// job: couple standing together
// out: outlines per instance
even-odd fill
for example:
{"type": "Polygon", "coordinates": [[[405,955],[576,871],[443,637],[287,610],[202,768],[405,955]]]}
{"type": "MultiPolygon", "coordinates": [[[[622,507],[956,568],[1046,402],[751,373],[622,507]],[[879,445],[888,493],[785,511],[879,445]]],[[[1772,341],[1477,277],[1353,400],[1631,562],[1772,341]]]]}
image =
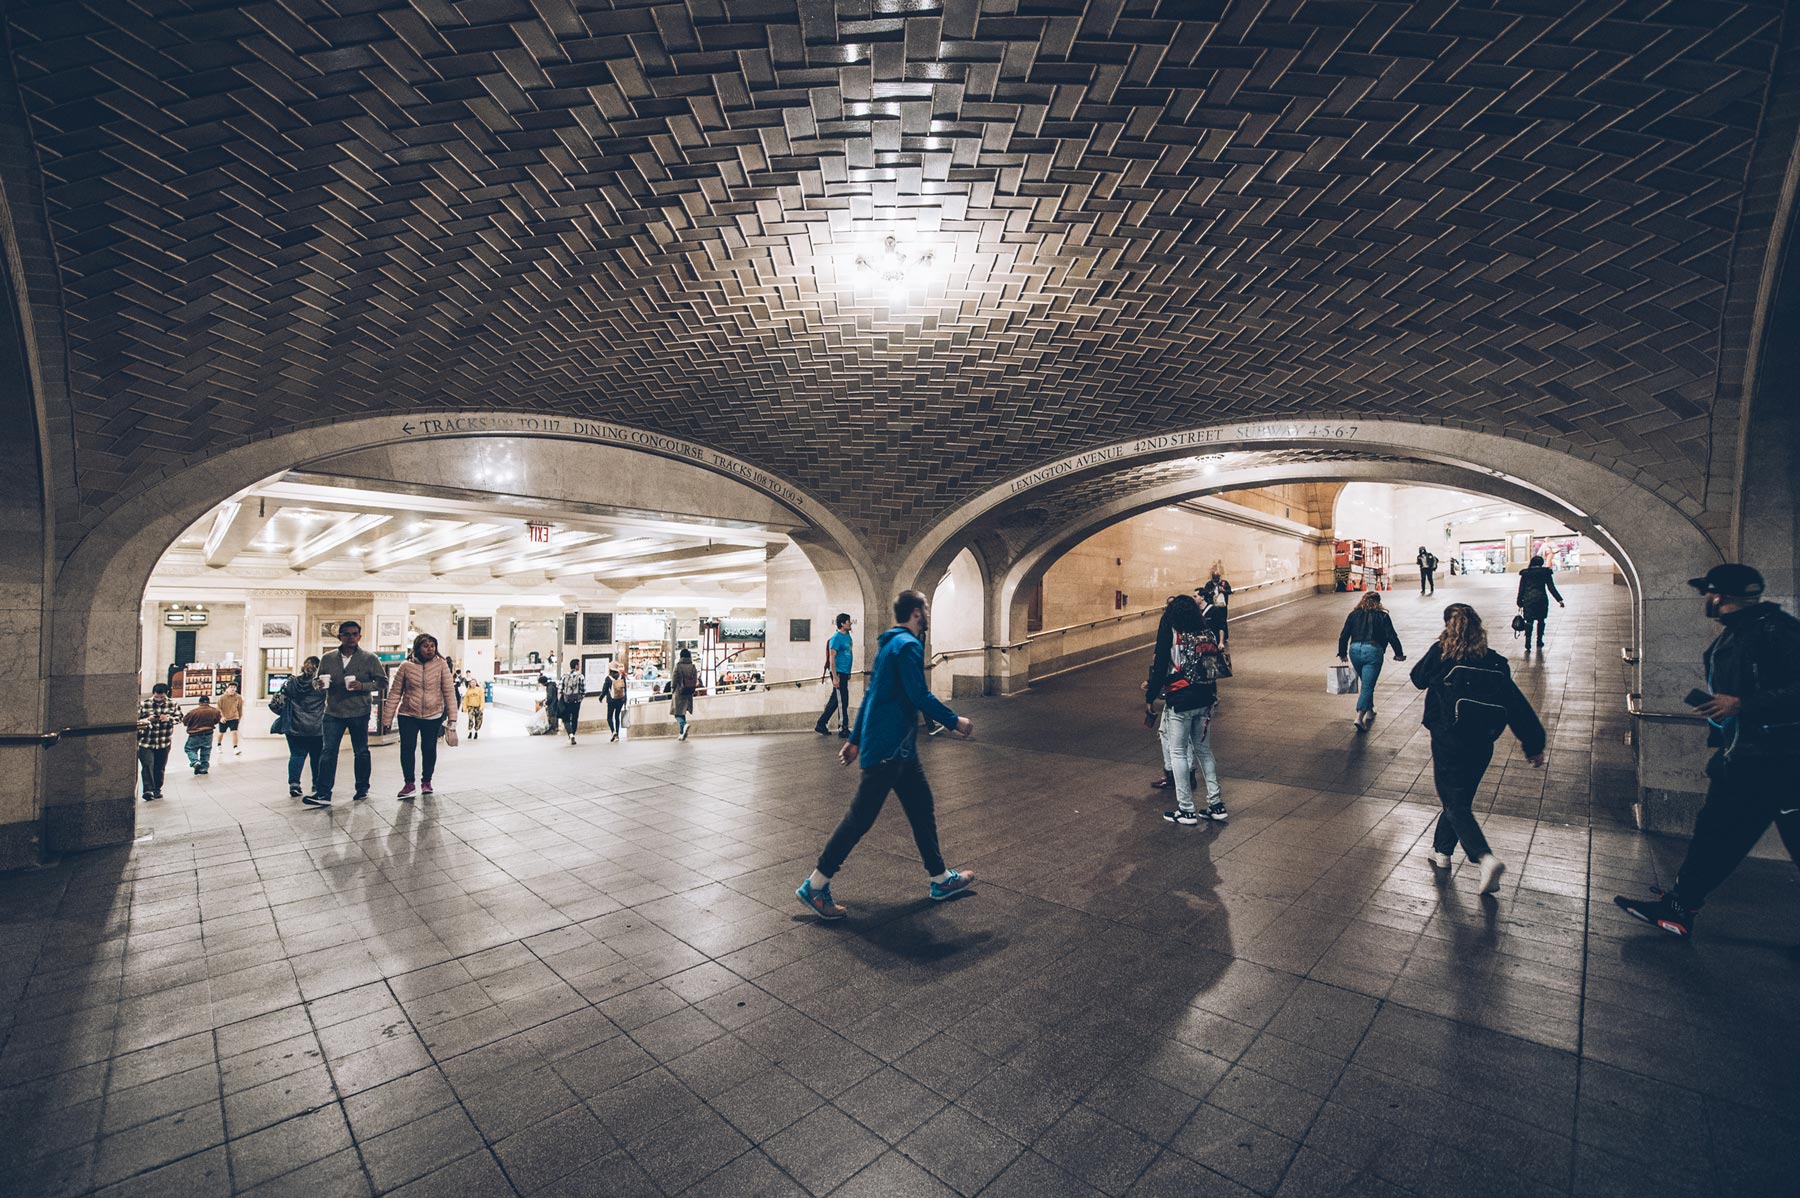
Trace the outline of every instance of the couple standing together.
{"type": "Polygon", "coordinates": [[[372,780],[372,758],[369,748],[369,721],[376,693],[383,695],[382,727],[398,722],[404,784],[398,796],[410,800],[418,787],[415,754],[422,769],[422,793],[431,794],[439,736],[454,746],[458,705],[452,672],[434,637],[424,633],[415,638],[411,656],[396,669],[391,686],[386,668],[376,655],[360,647],[361,625],[347,620],[338,627],[339,648],[321,658],[308,658],[300,672],[283,687],[280,717],[289,747],[289,793],[315,809],[331,807],[342,740],[347,731],[352,744],[355,802],[367,799],[372,780]],[[299,783],[304,765],[310,765],[314,792],[302,795],[299,783]]]}

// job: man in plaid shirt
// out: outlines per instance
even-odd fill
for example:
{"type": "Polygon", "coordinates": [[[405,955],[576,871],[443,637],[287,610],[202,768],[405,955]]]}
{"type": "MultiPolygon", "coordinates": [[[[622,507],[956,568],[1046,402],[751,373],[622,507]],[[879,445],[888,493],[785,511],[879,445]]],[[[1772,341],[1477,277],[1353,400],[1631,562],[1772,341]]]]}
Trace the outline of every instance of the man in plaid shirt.
{"type": "Polygon", "coordinates": [[[148,801],[160,798],[168,759],[172,749],[173,731],[181,716],[178,705],[170,696],[170,686],[159,682],[153,688],[151,696],[140,703],[137,721],[138,757],[142,778],[143,800],[148,801]]]}

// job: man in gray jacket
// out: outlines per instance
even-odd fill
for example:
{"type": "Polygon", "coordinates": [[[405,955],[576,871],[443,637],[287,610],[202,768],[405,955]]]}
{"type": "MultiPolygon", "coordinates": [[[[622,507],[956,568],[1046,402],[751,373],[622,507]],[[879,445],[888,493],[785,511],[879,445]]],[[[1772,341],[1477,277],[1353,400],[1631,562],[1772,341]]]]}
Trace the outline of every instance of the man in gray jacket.
{"type": "Polygon", "coordinates": [[[339,650],[325,653],[315,685],[322,684],[327,693],[323,721],[323,743],[314,793],[301,800],[308,806],[330,808],[342,735],[347,730],[352,741],[355,783],[354,802],[367,799],[371,782],[372,762],[367,739],[372,699],[386,688],[386,669],[376,655],[360,648],[361,624],[351,620],[338,625],[339,650]]]}

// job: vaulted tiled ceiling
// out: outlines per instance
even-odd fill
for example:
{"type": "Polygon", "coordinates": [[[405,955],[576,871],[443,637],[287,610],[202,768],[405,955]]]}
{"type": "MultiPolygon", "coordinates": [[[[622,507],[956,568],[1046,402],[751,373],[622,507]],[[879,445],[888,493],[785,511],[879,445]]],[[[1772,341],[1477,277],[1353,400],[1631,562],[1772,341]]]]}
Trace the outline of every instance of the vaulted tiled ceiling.
{"type": "Polygon", "coordinates": [[[77,433],[89,510],[151,477],[165,455],[208,450],[295,424],[411,405],[553,409],[632,422],[718,446],[812,488],[880,547],[996,479],[1054,454],[1156,428],[1291,413],[1418,417],[1538,434],[1638,465],[1698,496],[1721,371],[1727,283],[1782,12],[1777,2],[1507,4],[1098,0],[706,0],[616,7],[579,0],[11,0],[11,47],[42,170],[63,287],[77,433]],[[913,262],[883,279],[883,236],[913,262]]]}

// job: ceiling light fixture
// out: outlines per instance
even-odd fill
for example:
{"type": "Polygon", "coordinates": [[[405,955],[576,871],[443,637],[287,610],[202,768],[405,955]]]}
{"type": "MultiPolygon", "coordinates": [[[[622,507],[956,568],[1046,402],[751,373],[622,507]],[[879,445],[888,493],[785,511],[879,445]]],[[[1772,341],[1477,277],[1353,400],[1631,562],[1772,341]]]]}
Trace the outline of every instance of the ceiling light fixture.
{"type": "Polygon", "coordinates": [[[894,293],[904,294],[910,286],[922,281],[921,273],[931,267],[937,258],[937,251],[932,249],[919,250],[903,245],[896,236],[888,235],[867,251],[857,255],[855,263],[860,273],[867,279],[879,284],[894,293]]]}

